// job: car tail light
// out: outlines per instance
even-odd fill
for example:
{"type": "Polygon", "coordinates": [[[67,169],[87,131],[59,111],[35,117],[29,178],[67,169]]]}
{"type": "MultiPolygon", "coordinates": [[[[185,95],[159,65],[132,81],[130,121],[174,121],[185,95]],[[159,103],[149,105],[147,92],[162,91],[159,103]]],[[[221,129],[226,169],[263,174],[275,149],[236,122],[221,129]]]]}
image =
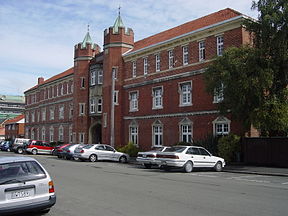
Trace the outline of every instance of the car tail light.
{"type": "Polygon", "coordinates": [[[84,150],[81,150],[80,153],[84,153],[84,150]]]}
{"type": "Polygon", "coordinates": [[[53,181],[51,181],[48,183],[49,187],[49,193],[54,193],[55,192],[54,185],[53,181]]]}
{"type": "Polygon", "coordinates": [[[175,155],[161,155],[157,154],[156,157],[158,158],[162,158],[175,159],[179,159],[179,156],[175,155]]]}
{"type": "Polygon", "coordinates": [[[152,155],[147,155],[147,157],[151,158],[155,158],[155,155],[151,154],[152,155]]]}
{"type": "Polygon", "coordinates": [[[67,150],[68,153],[70,153],[70,150],[67,150]]]}

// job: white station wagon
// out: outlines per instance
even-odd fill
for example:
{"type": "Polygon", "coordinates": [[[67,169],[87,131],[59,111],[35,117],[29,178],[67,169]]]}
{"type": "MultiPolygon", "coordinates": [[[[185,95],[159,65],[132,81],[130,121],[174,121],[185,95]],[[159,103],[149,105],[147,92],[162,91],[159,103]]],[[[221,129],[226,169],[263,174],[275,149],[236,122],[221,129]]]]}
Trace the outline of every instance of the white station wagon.
{"type": "Polygon", "coordinates": [[[27,212],[40,212],[47,213],[50,209],[56,202],[56,197],[53,182],[50,177],[48,173],[40,163],[36,160],[32,158],[28,157],[7,157],[3,156],[5,157],[0,157],[0,215],[15,214],[21,214],[27,212]]]}
{"type": "Polygon", "coordinates": [[[171,168],[182,168],[186,172],[192,172],[193,168],[213,168],[217,171],[222,171],[222,169],[225,165],[225,162],[223,158],[217,157],[210,154],[207,150],[202,147],[194,146],[174,146],[164,152],[158,153],[157,152],[156,159],[157,164],[166,170],[168,170],[171,168]]]}

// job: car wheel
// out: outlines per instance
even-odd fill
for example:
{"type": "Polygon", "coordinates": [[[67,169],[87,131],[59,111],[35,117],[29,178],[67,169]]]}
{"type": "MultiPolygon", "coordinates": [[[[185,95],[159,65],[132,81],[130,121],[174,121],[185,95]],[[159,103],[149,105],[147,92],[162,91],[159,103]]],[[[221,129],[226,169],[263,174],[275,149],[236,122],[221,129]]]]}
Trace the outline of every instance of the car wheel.
{"type": "Polygon", "coordinates": [[[127,157],[126,156],[122,156],[119,158],[119,162],[122,163],[127,163],[127,157]]]}
{"type": "Polygon", "coordinates": [[[215,171],[220,172],[222,171],[222,161],[221,163],[220,161],[216,163],[215,168],[214,166],[215,171]]]}
{"type": "Polygon", "coordinates": [[[32,152],[33,155],[37,155],[37,150],[35,149],[33,149],[32,152]]]}
{"type": "Polygon", "coordinates": [[[18,148],[17,151],[18,154],[23,154],[23,149],[22,148],[18,148]]]}
{"type": "Polygon", "coordinates": [[[97,156],[94,154],[93,154],[89,156],[89,161],[92,162],[96,162],[97,160],[97,156]]]}
{"type": "Polygon", "coordinates": [[[153,166],[150,164],[144,164],[144,167],[148,169],[149,169],[153,166]]]}
{"type": "Polygon", "coordinates": [[[186,163],[183,168],[184,170],[184,172],[188,173],[192,172],[193,169],[193,165],[191,161],[190,161],[186,162],[186,163]]]}

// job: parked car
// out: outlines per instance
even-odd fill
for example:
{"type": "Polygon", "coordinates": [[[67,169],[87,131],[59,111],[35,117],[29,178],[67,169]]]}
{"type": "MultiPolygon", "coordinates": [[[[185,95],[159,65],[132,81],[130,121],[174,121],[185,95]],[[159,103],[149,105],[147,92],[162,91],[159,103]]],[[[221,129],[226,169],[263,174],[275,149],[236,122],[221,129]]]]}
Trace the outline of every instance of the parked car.
{"type": "Polygon", "coordinates": [[[36,160],[32,158],[28,157],[12,157],[2,156],[0,159],[0,215],[15,214],[22,214],[28,212],[48,212],[52,206],[56,203],[56,198],[53,181],[43,166],[36,160]]]}
{"type": "Polygon", "coordinates": [[[51,146],[50,144],[43,141],[33,140],[31,140],[25,149],[26,152],[31,153],[35,155],[38,154],[52,154],[53,151],[55,147],[51,146]]]}
{"type": "Polygon", "coordinates": [[[78,158],[81,160],[88,160],[91,162],[95,162],[99,160],[103,160],[118,161],[122,163],[127,163],[129,159],[129,155],[126,154],[121,152],[117,152],[114,148],[108,145],[102,144],[87,144],[82,147],[78,147],[75,149],[74,158],[78,158]]]}
{"type": "Polygon", "coordinates": [[[165,152],[157,153],[155,162],[156,161],[158,165],[167,170],[171,168],[182,168],[186,172],[192,172],[193,168],[213,168],[217,171],[222,171],[222,169],[225,165],[225,162],[223,158],[212,156],[207,150],[202,147],[192,146],[174,146],[169,149],[165,152]]]}
{"type": "Polygon", "coordinates": [[[72,145],[70,144],[60,144],[62,145],[57,145],[54,149],[52,153],[54,155],[58,157],[59,158],[61,158],[61,153],[63,150],[63,148],[69,145],[72,145]]]}
{"type": "Polygon", "coordinates": [[[156,154],[160,152],[163,152],[169,148],[171,147],[162,146],[164,147],[156,147],[154,148],[150,151],[142,152],[138,152],[137,156],[136,161],[143,165],[144,167],[149,169],[150,168],[155,165],[157,166],[159,165],[155,162],[156,156],[156,154]]]}
{"type": "Polygon", "coordinates": [[[12,148],[12,142],[10,141],[5,141],[5,143],[4,141],[2,145],[1,143],[0,150],[2,151],[6,151],[10,152],[12,148]]]}
{"type": "Polygon", "coordinates": [[[30,139],[18,138],[16,138],[13,143],[12,146],[12,150],[17,153],[22,154],[24,153],[25,145],[27,145],[29,143],[30,139]]]}
{"type": "Polygon", "coordinates": [[[74,152],[77,147],[82,147],[85,145],[83,144],[72,144],[65,146],[62,150],[62,152],[60,152],[60,157],[68,160],[74,159],[74,153],[76,152],[74,152]]]}

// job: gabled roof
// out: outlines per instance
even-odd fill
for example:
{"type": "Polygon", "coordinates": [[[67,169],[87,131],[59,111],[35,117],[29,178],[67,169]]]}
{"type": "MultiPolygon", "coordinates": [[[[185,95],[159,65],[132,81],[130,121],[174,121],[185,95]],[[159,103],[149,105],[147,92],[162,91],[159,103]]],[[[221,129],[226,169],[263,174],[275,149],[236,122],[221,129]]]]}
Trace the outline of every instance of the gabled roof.
{"type": "Polygon", "coordinates": [[[25,115],[23,114],[20,115],[15,117],[15,118],[7,120],[5,123],[5,125],[8,124],[19,123],[23,123],[19,121],[23,120],[25,117],[25,115]]]}
{"type": "Polygon", "coordinates": [[[227,8],[208,15],[192,21],[183,24],[173,28],[167,30],[146,38],[142,40],[135,42],[134,47],[130,52],[134,52],[135,51],[144,48],[148,46],[162,42],[193,31],[199,29],[218,23],[232,18],[235,17],[242,15],[241,13],[229,8],[227,8]]]}
{"type": "Polygon", "coordinates": [[[56,80],[61,78],[65,77],[74,73],[74,67],[71,68],[65,71],[50,78],[46,80],[42,83],[39,86],[38,84],[33,87],[29,89],[24,92],[25,94],[28,91],[35,89],[40,86],[56,80]]]}

